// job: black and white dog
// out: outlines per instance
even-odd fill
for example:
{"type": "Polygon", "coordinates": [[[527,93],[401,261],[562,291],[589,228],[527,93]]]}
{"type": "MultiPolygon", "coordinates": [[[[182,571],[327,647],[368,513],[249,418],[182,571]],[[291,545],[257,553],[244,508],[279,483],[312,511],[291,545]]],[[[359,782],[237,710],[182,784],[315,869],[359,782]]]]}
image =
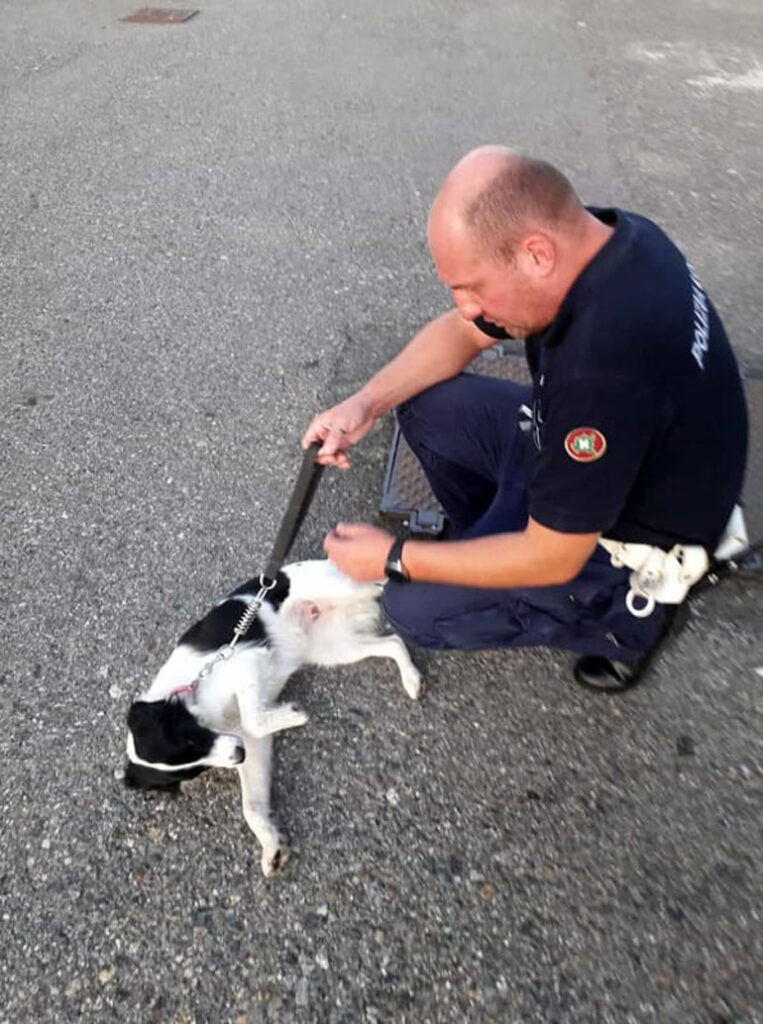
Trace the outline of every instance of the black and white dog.
{"type": "Polygon", "coordinates": [[[129,707],[126,783],[131,787],[148,788],[171,786],[195,777],[209,767],[236,767],[239,771],[245,820],[262,846],[263,874],[272,875],[283,863],[289,851],[269,816],[272,733],[305,724],[308,715],[291,704],[275,703],[291,674],[303,664],[328,665],[348,664],[370,657],[390,657],[397,663],[405,692],[415,700],[421,693],[421,677],[398,635],[379,635],[378,584],[354,584],[327,561],[306,561],[287,566],[279,574],[275,588],[268,593],[254,621],[228,660],[220,661],[198,683],[192,685],[203,665],[229,640],[246,606],[260,588],[256,578],[239,587],[184,634],[146,693],[129,707]]]}

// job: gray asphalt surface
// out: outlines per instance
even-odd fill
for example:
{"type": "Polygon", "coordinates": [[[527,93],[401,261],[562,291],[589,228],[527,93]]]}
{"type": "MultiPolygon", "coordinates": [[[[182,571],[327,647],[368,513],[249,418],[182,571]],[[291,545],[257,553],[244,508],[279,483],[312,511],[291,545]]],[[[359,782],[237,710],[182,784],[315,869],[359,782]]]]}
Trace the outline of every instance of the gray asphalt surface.
{"type": "MultiPolygon", "coordinates": [[[[207,0],[197,19],[171,29],[120,24],[128,0],[9,3],[0,3],[0,261],[1,584],[3,593],[0,908],[0,1021],[188,1022],[639,1022],[721,1024],[761,1022],[761,703],[760,582],[737,580],[699,603],[693,622],[641,689],[617,700],[592,698],[570,682],[568,657],[556,652],[415,655],[427,677],[426,699],[412,706],[386,663],[301,673],[290,689],[312,720],[278,740],[274,808],[297,850],[281,877],[265,883],[239,807],[235,774],[209,773],[176,798],[125,793],[115,775],[122,764],[124,712],[193,617],[264,562],[298,465],[297,439],[312,413],[354,387],[448,301],[431,268],[423,238],[427,206],[447,168],[473,144],[503,140],[557,161],[589,201],[630,206],[659,220],[684,247],[723,314],[747,372],[763,368],[760,285],[763,22],[759,0],[466,2],[207,0]]],[[[357,452],[352,474],[327,476],[298,546],[298,556],[316,555],[324,530],[340,517],[370,518],[376,506],[390,425],[384,423],[357,452]]]]}

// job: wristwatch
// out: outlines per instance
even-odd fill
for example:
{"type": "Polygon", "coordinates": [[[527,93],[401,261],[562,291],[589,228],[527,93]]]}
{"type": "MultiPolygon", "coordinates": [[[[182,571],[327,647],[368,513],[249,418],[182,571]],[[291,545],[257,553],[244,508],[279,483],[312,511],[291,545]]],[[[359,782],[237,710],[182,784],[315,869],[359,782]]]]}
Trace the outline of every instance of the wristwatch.
{"type": "Polygon", "coordinates": [[[406,582],[410,581],[410,575],[403,566],[402,557],[402,549],[405,542],[408,538],[403,537],[395,540],[389,551],[385,566],[385,574],[388,579],[400,582],[406,582]]]}

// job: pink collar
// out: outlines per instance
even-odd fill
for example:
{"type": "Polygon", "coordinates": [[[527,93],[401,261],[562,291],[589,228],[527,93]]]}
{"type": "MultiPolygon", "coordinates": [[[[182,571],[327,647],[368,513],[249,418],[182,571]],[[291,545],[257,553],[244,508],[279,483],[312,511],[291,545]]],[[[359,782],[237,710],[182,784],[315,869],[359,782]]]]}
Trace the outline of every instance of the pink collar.
{"type": "Polygon", "coordinates": [[[170,691],[169,696],[172,696],[183,693],[192,692],[195,688],[193,684],[183,684],[170,691]]]}

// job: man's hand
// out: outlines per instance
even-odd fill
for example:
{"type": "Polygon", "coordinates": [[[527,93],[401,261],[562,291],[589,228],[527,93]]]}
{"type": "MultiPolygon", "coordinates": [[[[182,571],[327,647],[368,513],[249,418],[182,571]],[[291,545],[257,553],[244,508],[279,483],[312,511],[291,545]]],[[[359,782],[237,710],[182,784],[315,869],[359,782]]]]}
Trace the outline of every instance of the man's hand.
{"type": "Polygon", "coordinates": [[[385,531],[366,524],[349,524],[339,523],[324,539],[324,549],[328,557],[340,571],[356,582],[370,582],[384,579],[384,569],[388,553],[395,538],[385,531]]]}
{"type": "Polygon", "coordinates": [[[312,442],[322,442],[322,446],[316,455],[316,461],[324,465],[329,465],[348,470],[350,464],[346,452],[353,445],[368,433],[377,418],[372,409],[369,401],[358,392],[332,408],[321,413],[314,417],[302,439],[302,447],[306,449],[312,442]]]}

